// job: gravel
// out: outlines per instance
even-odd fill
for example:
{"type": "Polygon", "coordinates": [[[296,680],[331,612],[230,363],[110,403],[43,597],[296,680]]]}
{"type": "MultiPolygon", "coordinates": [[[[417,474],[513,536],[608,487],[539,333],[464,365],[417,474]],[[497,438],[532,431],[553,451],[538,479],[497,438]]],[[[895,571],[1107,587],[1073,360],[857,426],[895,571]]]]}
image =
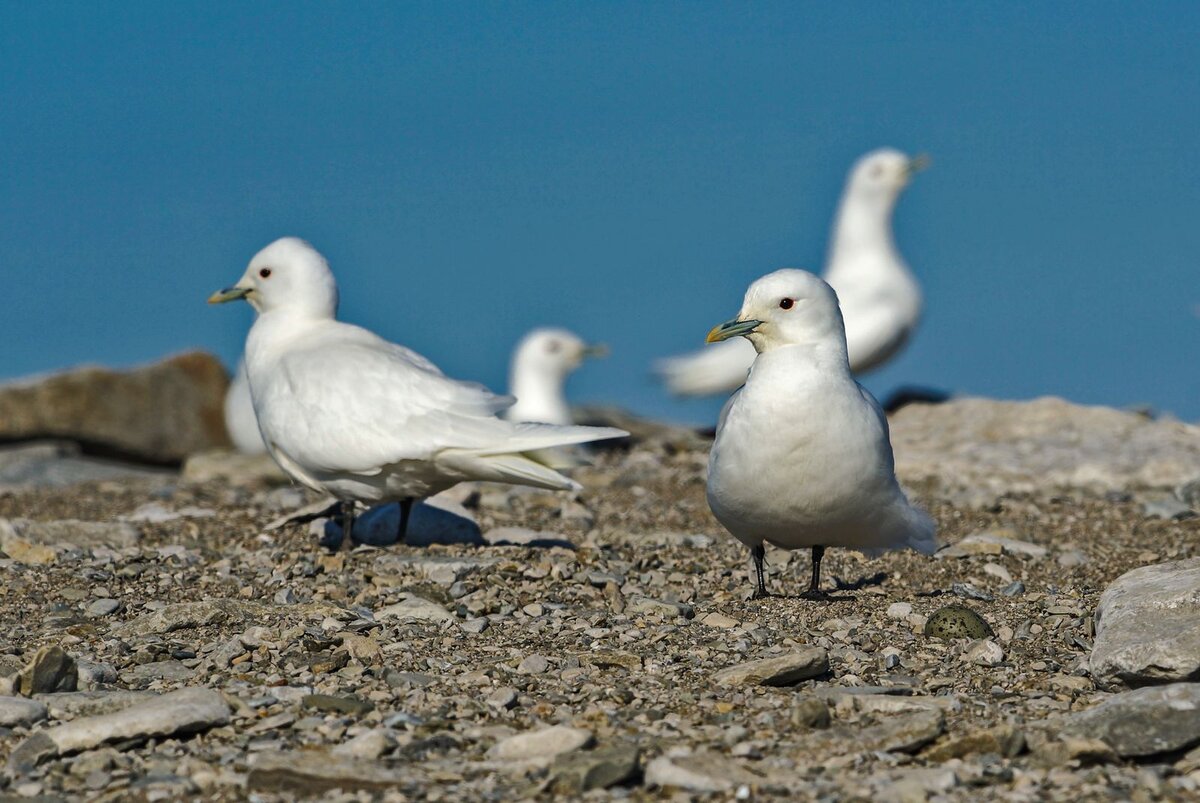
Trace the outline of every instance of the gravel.
{"type": "MultiPolygon", "coordinates": [[[[457,516],[452,534],[441,544],[431,512],[425,543],[322,550],[306,524],[267,526],[293,509],[324,501],[256,474],[253,482],[211,453],[201,474],[136,474],[62,487],[23,486],[0,493],[3,544],[0,610],[8,629],[0,653],[0,782],[8,793],[74,799],[290,800],[302,795],[467,801],[535,798],[653,800],[674,794],[763,799],[1189,799],[1200,794],[1195,710],[1197,653],[1182,621],[1195,607],[1154,603],[1175,593],[1163,575],[1139,591],[1110,594],[1095,625],[1102,594],[1123,574],[1144,567],[1186,572],[1200,556],[1200,519],[1146,517],[1146,494],[1172,493],[1182,471],[1171,470],[1169,487],[1144,487],[1133,480],[1153,476],[1118,454],[1101,486],[1064,487],[1066,455],[1054,486],[1039,487],[1035,471],[1016,478],[1020,448],[1003,453],[1003,471],[972,491],[969,474],[941,482],[932,463],[902,479],[939,522],[943,560],[896,552],[873,558],[831,549],[825,560],[829,604],[801,600],[809,572],[807,555],[767,550],[775,598],[752,601],[747,552],[712,520],[703,495],[707,441],[686,430],[643,427],[644,439],[576,471],[584,492],[564,494],[482,485],[456,489],[440,511],[457,516]],[[1117,635],[1161,632],[1178,636],[1143,639],[1172,649],[1171,672],[1136,669],[1136,649],[1110,650],[1117,635]],[[968,608],[980,621],[956,613],[927,637],[928,620],[947,607],[968,608]],[[459,539],[463,516],[494,543],[459,539]],[[1119,670],[1102,669],[1096,654],[1125,655],[1119,670]],[[1139,742],[1119,735],[1121,721],[1138,722],[1139,742]]],[[[1158,426],[1137,448],[1187,427],[1158,426]]]]}

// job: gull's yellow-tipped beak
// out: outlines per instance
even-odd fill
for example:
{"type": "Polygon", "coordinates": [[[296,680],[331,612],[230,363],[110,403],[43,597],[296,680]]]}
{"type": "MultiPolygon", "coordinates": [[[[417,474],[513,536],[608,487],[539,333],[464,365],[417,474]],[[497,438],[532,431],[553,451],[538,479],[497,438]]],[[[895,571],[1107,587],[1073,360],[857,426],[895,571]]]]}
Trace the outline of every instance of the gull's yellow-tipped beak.
{"type": "Polygon", "coordinates": [[[599,343],[597,344],[589,344],[583,349],[582,356],[585,358],[605,358],[609,356],[610,350],[607,344],[599,343]]]}
{"type": "Polygon", "coordinates": [[[909,177],[930,167],[932,163],[931,157],[926,154],[919,154],[909,160],[904,173],[909,177]]]}
{"type": "Polygon", "coordinates": [[[238,286],[234,286],[217,291],[212,294],[207,300],[209,304],[218,304],[232,301],[242,299],[249,293],[251,288],[238,286]]]}
{"type": "Polygon", "coordinates": [[[710,330],[706,338],[706,343],[713,343],[725,340],[732,337],[748,335],[757,329],[763,322],[758,320],[746,320],[734,319],[721,324],[710,330]]]}

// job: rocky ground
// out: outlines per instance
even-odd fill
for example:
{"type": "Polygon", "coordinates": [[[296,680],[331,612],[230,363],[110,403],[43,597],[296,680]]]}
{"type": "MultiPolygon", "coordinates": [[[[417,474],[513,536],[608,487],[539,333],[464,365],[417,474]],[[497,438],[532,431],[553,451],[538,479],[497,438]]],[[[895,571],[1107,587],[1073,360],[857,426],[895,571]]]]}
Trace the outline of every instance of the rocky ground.
{"type": "MultiPolygon", "coordinates": [[[[332,551],[317,545],[324,523],[275,526],[279,517],[318,500],[275,480],[252,461],[208,455],[176,471],[100,472],[86,459],[55,449],[11,451],[0,462],[0,617],[8,637],[0,641],[0,794],[47,799],[140,800],[277,800],[318,795],[334,800],[682,799],[921,800],[1183,800],[1200,798],[1200,589],[1200,486],[1200,438],[1194,428],[1120,413],[1130,432],[1099,419],[1089,431],[1084,408],[1027,408],[1023,420],[1062,415],[1041,431],[966,427],[953,404],[902,412],[894,424],[902,477],[937,520],[947,549],[934,558],[898,552],[875,559],[832,549],[825,560],[828,605],[799,600],[809,574],[808,554],[768,550],[770,600],[749,601],[748,554],[712,520],[703,496],[707,440],[684,431],[644,427],[632,446],[603,453],[577,476],[587,489],[576,496],[494,486],[460,487],[414,521],[413,542],[332,551]],[[951,639],[925,634],[928,617],[949,605],[966,606],[985,620],[976,633],[967,614],[951,614],[951,639]],[[965,473],[973,437],[980,459],[965,473]]],[[[362,540],[386,542],[387,516],[363,523],[362,540]]]]}

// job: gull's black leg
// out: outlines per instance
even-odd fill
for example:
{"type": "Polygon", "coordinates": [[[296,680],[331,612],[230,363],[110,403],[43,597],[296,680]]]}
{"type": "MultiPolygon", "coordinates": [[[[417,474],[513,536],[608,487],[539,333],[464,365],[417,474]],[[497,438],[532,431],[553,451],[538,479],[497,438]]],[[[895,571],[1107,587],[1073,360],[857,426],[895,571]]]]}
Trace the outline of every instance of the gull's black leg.
{"type": "Polygon", "coordinates": [[[817,601],[828,601],[832,598],[820,590],[820,566],[825,550],[825,546],[812,546],[812,573],[809,589],[800,596],[805,599],[817,601]]]}
{"type": "Polygon", "coordinates": [[[770,596],[765,587],[764,561],[765,557],[765,548],[763,544],[751,547],[751,551],[756,573],[757,586],[752,595],[751,599],[761,599],[770,596]]]}
{"type": "Polygon", "coordinates": [[[341,548],[349,550],[353,548],[352,537],[353,527],[355,519],[355,503],[352,501],[340,501],[339,506],[343,536],[341,544],[341,548]]]}
{"type": "Polygon", "coordinates": [[[412,508],[414,503],[414,499],[408,498],[399,502],[399,510],[400,514],[398,528],[398,534],[397,543],[404,543],[412,508]]]}

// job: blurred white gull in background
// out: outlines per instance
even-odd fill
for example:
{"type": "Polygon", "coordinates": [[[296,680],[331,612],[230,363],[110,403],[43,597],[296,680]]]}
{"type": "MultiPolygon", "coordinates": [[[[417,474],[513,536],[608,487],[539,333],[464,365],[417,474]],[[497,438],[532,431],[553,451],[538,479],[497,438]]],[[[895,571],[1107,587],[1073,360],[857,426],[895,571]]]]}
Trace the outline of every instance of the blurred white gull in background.
{"type": "Polygon", "coordinates": [[[589,345],[572,332],[559,328],[538,328],[527,333],[518,344],[511,361],[509,392],[517,401],[503,413],[508,420],[516,422],[538,422],[550,424],[570,425],[573,421],[564,391],[565,382],[569,375],[579,368],[585,358],[606,356],[607,348],[601,345],[589,345]]]}
{"type": "MultiPolygon", "coordinates": [[[[834,288],[844,317],[850,368],[857,375],[883,364],[903,347],[919,321],[922,303],[920,286],[895,247],[892,231],[892,216],[897,199],[914,174],[929,164],[925,157],[911,158],[894,149],[879,149],[858,159],[849,174],[835,222],[824,279],[834,288]]],[[[655,367],[671,392],[689,397],[727,393],[742,385],[756,354],[751,345],[740,337],[701,351],[659,361],[655,367]]]]}

